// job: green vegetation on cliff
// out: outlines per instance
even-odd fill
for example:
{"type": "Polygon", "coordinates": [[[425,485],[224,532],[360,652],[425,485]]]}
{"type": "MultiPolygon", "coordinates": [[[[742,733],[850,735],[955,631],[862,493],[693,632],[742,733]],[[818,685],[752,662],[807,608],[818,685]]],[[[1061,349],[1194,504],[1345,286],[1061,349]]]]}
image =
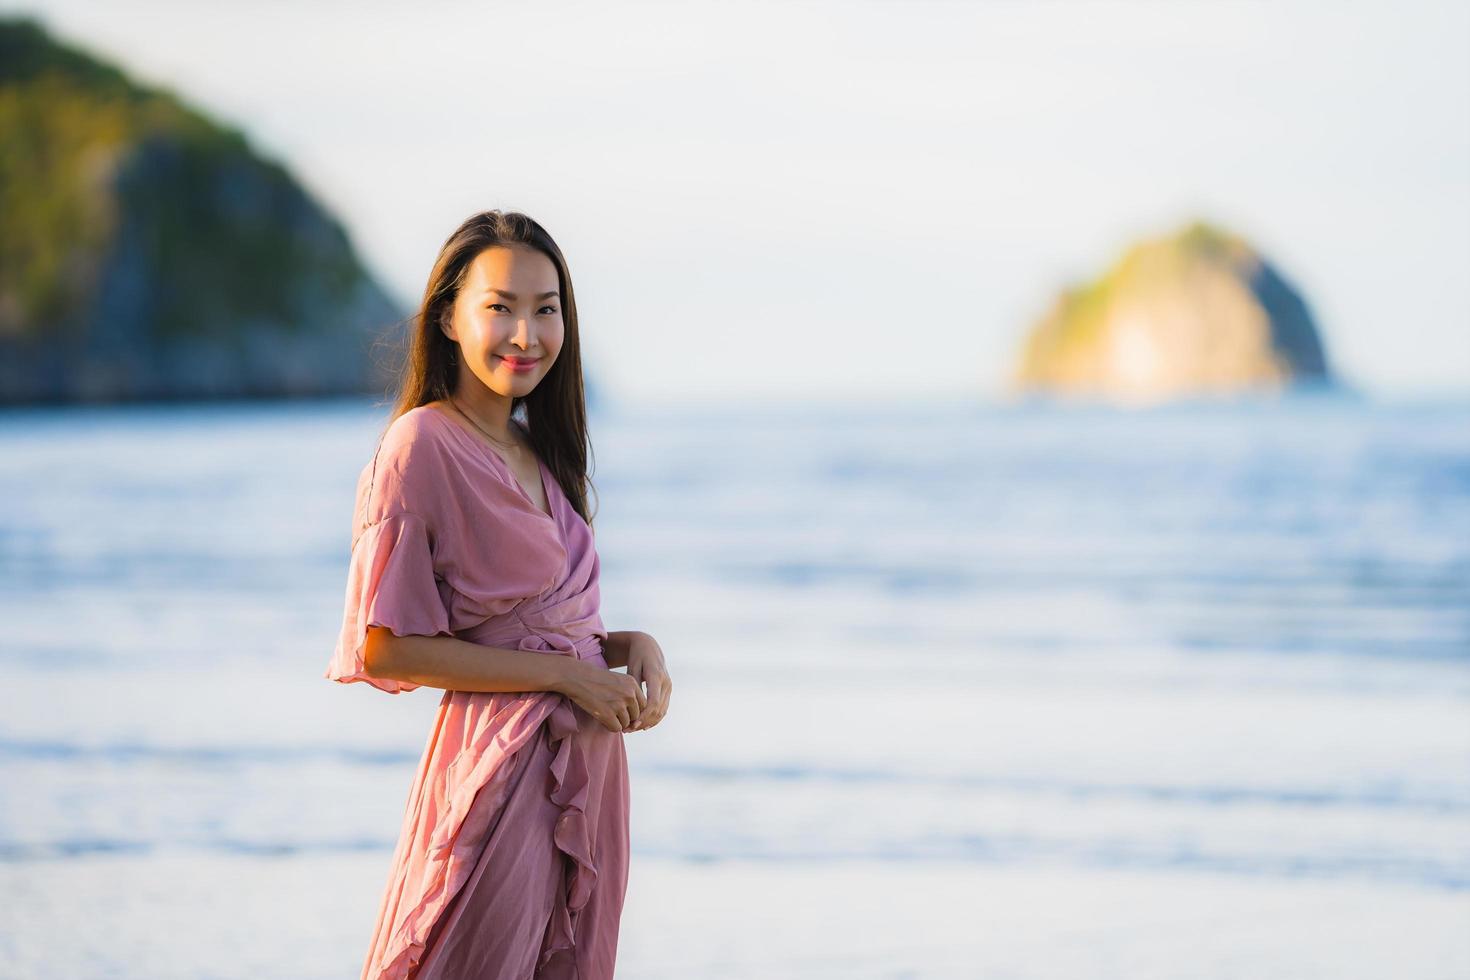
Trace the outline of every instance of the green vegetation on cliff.
{"type": "Polygon", "coordinates": [[[31,19],[0,19],[0,245],[0,350],[12,370],[0,370],[0,401],[94,397],[167,397],[174,393],[257,394],[364,389],[370,382],[361,349],[366,329],[386,327],[396,316],[393,305],[361,265],[342,227],[308,196],[283,167],[257,155],[240,132],[206,118],[168,92],[139,85],[110,65],[52,39],[31,19]],[[349,345],[338,352],[349,364],[321,364],[320,386],[300,366],[284,367],[291,346],[262,343],[261,332],[278,339],[333,333],[349,345]],[[208,384],[188,378],[191,366],[209,367],[208,384]],[[229,378],[232,355],[241,368],[229,378]]]}
{"type": "Polygon", "coordinates": [[[1195,221],[1166,236],[1134,244],[1098,279],[1061,290],[1048,313],[1026,335],[1020,363],[1012,378],[1012,391],[1039,391],[1127,400],[1159,400],[1171,397],[1283,388],[1294,383],[1330,381],[1325,356],[1315,323],[1298,293],[1241,237],[1204,221],[1195,221]]]}

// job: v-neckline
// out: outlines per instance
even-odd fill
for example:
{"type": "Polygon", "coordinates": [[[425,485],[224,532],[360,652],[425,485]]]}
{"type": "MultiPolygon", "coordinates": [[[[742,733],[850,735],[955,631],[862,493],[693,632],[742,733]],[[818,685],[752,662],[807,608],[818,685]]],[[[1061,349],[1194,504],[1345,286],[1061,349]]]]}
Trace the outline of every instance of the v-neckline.
{"type": "Polygon", "coordinates": [[[547,471],[544,463],[539,456],[533,452],[543,493],[551,513],[541,509],[530,496],[507,461],[481,438],[473,434],[460,423],[449,417],[448,413],[430,405],[424,407],[433,413],[443,417],[443,421],[457,430],[466,438],[477,444],[485,453],[493,458],[516,491],[531,507],[537,514],[559,525],[554,513],[555,507],[548,485],[547,471]]]}

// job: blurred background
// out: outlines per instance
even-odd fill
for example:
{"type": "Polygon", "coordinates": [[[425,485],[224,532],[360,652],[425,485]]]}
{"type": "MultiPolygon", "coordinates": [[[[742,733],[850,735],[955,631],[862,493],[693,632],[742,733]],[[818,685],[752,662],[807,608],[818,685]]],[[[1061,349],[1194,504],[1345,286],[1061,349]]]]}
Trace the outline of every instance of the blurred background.
{"type": "Polygon", "coordinates": [[[618,956],[626,978],[1470,977],[1470,8],[1463,3],[1049,2],[358,4],[63,2],[0,5],[0,656],[6,675],[0,762],[0,974],[19,977],[350,977],[360,970],[412,775],[438,702],[433,690],[395,697],[322,678],[342,615],[354,481],[386,419],[395,352],[440,244],[473,211],[523,209],[551,230],[574,274],[588,376],[604,623],[657,636],[678,686],[666,721],[632,736],[634,861],[618,956]]]}

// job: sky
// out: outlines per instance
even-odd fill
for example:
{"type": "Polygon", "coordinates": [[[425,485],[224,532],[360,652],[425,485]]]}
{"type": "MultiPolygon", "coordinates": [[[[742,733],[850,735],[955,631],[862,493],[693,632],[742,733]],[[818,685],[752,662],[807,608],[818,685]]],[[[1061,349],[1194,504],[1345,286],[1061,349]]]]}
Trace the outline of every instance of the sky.
{"type": "Polygon", "coordinates": [[[259,153],[282,162],[344,225],[366,263],[408,310],[416,306],[438,246],[468,214],[491,208],[523,210],[546,226],[568,257],[577,297],[587,376],[609,396],[632,402],[747,399],[896,400],[920,394],[964,399],[996,393],[1016,362],[1023,337],[1061,287],[1097,276],[1132,242],[1204,217],[1246,236],[1302,293],[1322,329],[1330,365],[1355,386],[1392,397],[1470,393],[1470,5],[1462,2],[1115,2],[1111,0],[593,3],[84,2],[0,4],[0,11],[35,15],[55,33],[245,132],[259,153]]]}

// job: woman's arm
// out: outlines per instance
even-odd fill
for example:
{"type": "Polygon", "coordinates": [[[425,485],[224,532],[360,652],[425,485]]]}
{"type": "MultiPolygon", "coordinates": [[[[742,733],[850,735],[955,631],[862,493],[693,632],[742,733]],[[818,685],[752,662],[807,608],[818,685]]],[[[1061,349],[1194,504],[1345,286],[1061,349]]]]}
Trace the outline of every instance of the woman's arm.
{"type": "Polygon", "coordinates": [[[545,691],[562,692],[569,675],[578,662],[566,657],[529,654],[523,651],[486,646],[448,636],[397,636],[384,627],[373,626],[368,628],[364,654],[364,672],[373,676],[451,690],[515,693],[545,691]]]}
{"type": "Polygon", "coordinates": [[[384,627],[369,627],[364,654],[364,671],[369,675],[449,690],[510,693],[547,691],[565,695],[611,731],[627,731],[648,701],[637,679],[581,659],[486,646],[448,636],[396,635],[384,627]]]}
{"type": "Polygon", "coordinates": [[[641,631],[610,631],[603,648],[604,659],[610,668],[628,667],[630,647],[634,637],[639,635],[641,631]]]}

